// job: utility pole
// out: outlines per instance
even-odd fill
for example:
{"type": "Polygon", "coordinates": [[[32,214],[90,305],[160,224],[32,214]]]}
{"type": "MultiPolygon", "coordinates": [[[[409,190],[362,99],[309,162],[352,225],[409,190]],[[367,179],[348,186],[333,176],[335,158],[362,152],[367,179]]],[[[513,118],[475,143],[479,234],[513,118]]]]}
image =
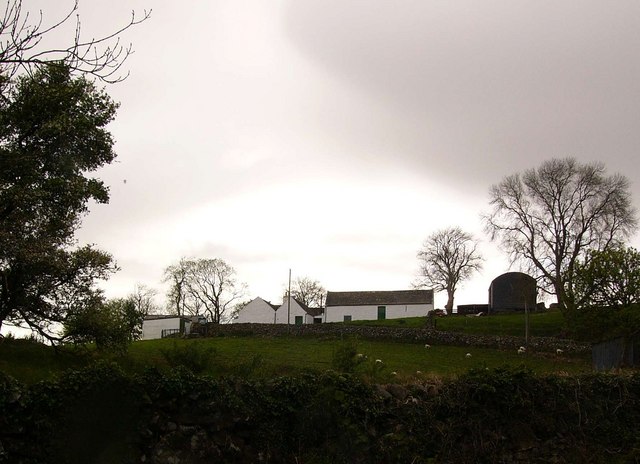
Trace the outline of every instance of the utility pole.
{"type": "Polygon", "coordinates": [[[525,344],[528,348],[529,338],[529,314],[528,303],[525,298],[525,344]]]}
{"type": "Polygon", "coordinates": [[[289,327],[290,321],[290,311],[291,291],[291,269],[289,269],[288,289],[287,300],[287,324],[289,327]]]}

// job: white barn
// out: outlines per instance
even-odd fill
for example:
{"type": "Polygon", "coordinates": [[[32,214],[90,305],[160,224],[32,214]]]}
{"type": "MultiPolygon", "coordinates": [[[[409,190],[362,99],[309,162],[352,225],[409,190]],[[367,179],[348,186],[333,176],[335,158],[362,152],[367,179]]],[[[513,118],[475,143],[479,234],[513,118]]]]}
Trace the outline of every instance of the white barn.
{"type": "Polygon", "coordinates": [[[366,291],[344,292],[327,292],[326,307],[324,313],[324,322],[342,322],[354,320],[374,320],[426,316],[428,312],[434,310],[433,290],[402,290],[398,291],[366,291]]]}
{"type": "Polygon", "coordinates": [[[141,339],[144,340],[159,339],[174,334],[189,335],[192,322],[190,317],[170,315],[149,315],[144,318],[142,328],[142,334],[141,339]]]}
{"type": "Polygon", "coordinates": [[[257,297],[251,301],[238,311],[232,322],[235,323],[264,323],[273,324],[277,322],[276,316],[278,308],[278,305],[274,305],[267,301],[259,297],[257,297]]]}

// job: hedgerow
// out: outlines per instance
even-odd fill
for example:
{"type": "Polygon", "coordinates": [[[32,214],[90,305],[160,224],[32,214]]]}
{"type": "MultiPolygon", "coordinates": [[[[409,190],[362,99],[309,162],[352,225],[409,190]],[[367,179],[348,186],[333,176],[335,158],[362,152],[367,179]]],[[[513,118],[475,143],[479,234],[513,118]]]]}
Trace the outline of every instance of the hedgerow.
{"type": "Polygon", "coordinates": [[[151,369],[140,375],[127,375],[113,364],[101,364],[68,373],[58,379],[27,386],[0,375],[0,462],[20,464],[109,462],[182,463],[228,462],[302,463],[471,462],[635,462],[640,448],[640,375],[539,376],[523,369],[474,370],[444,384],[379,385],[367,383],[352,374],[331,371],[258,381],[239,377],[215,378],[203,377],[181,368],[169,373],[151,369]]]}

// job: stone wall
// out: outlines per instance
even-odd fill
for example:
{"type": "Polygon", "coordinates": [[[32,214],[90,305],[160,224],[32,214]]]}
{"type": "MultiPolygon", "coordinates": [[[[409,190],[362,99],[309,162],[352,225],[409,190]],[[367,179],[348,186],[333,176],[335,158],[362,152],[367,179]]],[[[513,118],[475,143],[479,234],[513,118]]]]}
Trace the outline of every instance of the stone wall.
{"type": "MultiPolygon", "coordinates": [[[[517,349],[525,344],[525,337],[482,335],[474,335],[423,328],[406,328],[371,326],[335,324],[309,324],[300,326],[281,324],[213,324],[209,323],[203,331],[204,336],[260,336],[269,337],[292,336],[336,337],[353,336],[365,339],[384,340],[435,345],[444,345],[467,346],[503,349],[517,349]]],[[[577,354],[588,353],[591,349],[590,345],[585,344],[566,339],[561,339],[549,337],[529,337],[528,350],[544,352],[554,352],[561,350],[567,354],[577,354]]]]}

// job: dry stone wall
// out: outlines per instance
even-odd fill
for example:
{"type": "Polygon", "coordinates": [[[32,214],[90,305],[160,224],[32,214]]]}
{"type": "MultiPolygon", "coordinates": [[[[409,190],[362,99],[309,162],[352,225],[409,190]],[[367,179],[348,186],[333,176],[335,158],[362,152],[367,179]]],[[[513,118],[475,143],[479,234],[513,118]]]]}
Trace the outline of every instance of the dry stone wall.
{"type": "Polygon", "coordinates": [[[571,340],[548,337],[530,337],[527,345],[524,337],[479,335],[474,335],[423,328],[404,328],[335,324],[328,324],[309,324],[300,326],[281,324],[208,324],[202,332],[205,336],[255,336],[274,337],[287,336],[342,337],[346,336],[367,339],[384,340],[435,345],[444,345],[467,346],[503,349],[517,349],[526,344],[529,350],[544,352],[555,352],[559,350],[567,354],[581,354],[590,352],[590,345],[571,340]]]}

